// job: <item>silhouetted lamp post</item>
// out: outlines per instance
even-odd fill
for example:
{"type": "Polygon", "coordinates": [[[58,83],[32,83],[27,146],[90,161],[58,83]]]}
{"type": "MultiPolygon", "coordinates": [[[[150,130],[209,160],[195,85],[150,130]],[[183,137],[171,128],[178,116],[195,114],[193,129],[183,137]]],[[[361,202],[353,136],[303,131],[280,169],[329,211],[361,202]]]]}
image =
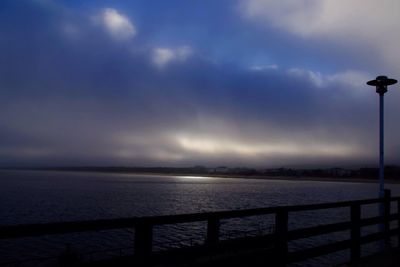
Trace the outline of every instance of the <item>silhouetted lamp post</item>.
{"type": "Polygon", "coordinates": [[[397,80],[389,78],[385,76],[379,76],[374,80],[368,81],[367,84],[371,86],[376,86],[376,91],[379,95],[379,112],[380,116],[379,131],[379,141],[380,145],[379,156],[379,197],[382,198],[384,197],[384,95],[387,91],[387,86],[397,83],[397,80]]]}

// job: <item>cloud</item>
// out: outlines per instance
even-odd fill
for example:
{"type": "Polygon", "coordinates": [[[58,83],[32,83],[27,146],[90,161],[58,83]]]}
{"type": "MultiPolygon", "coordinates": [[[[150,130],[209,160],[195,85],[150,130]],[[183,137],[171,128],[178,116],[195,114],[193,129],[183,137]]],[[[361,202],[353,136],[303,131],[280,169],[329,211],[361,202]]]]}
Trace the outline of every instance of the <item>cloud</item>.
{"type": "Polygon", "coordinates": [[[276,27],[306,39],[317,39],[349,45],[353,48],[358,47],[369,47],[375,51],[377,55],[368,55],[377,57],[374,61],[379,61],[381,56],[383,61],[400,71],[400,55],[397,51],[400,44],[400,37],[395,33],[400,31],[400,16],[398,16],[398,10],[400,10],[400,2],[396,0],[384,0],[378,2],[374,0],[350,0],[345,2],[334,0],[284,0],[280,1],[268,0],[243,0],[240,5],[242,14],[249,19],[257,21],[263,24],[267,27],[276,27]]]}
{"type": "Polygon", "coordinates": [[[359,71],[353,70],[349,70],[342,72],[330,74],[322,74],[321,72],[315,71],[299,68],[291,68],[287,70],[288,74],[295,77],[302,77],[307,79],[314,84],[317,88],[326,88],[336,83],[354,88],[361,88],[365,87],[365,82],[371,78],[372,76],[367,73],[359,71]]]}
{"type": "Polygon", "coordinates": [[[257,71],[261,71],[278,70],[279,68],[280,67],[276,64],[272,64],[268,65],[254,65],[250,67],[250,70],[257,71]]]}
{"type": "MultiPolygon", "coordinates": [[[[16,96],[8,96],[8,102],[2,104],[3,110],[1,115],[0,148],[8,152],[19,163],[39,161],[50,165],[64,164],[159,165],[177,165],[204,164],[212,166],[216,164],[259,166],[275,166],[297,164],[337,164],[353,162],[357,159],[371,160],[371,126],[370,118],[376,118],[363,99],[348,96],[346,89],[327,82],[324,90],[319,90],[306,74],[294,77],[285,71],[261,72],[250,71],[239,73],[226,67],[207,64],[190,66],[187,61],[172,70],[166,68],[162,75],[149,69],[135,70],[126,74],[133,77],[129,84],[134,90],[124,89],[120,84],[110,85],[109,91],[118,89],[115,95],[98,90],[101,86],[108,83],[106,75],[97,77],[92,88],[86,88],[85,93],[76,98],[77,92],[57,89],[57,96],[28,91],[20,101],[16,96]]],[[[101,60],[97,58],[98,64],[92,64],[96,72],[102,69],[101,60]]],[[[143,66],[135,57],[130,64],[143,66]]],[[[78,80],[71,83],[71,90],[78,80]]],[[[394,149],[388,149],[388,157],[394,149]]],[[[129,64],[123,68],[132,69],[129,64]]],[[[4,157],[2,162],[11,159],[4,157]]]]}
{"type": "Polygon", "coordinates": [[[231,155],[238,157],[251,158],[253,159],[259,157],[270,160],[277,156],[291,157],[294,156],[304,156],[304,151],[308,151],[307,156],[315,156],[315,155],[323,157],[329,156],[346,157],[357,155],[358,151],[353,147],[342,145],[323,143],[318,144],[318,143],[311,144],[308,142],[288,142],[288,140],[284,140],[280,141],[274,140],[265,141],[261,143],[247,142],[243,140],[233,140],[228,135],[228,138],[222,136],[204,137],[193,135],[177,135],[177,142],[184,150],[200,154],[209,155],[221,154],[226,156],[231,155]]]}
{"type": "Polygon", "coordinates": [[[112,38],[118,41],[123,41],[131,39],[138,33],[135,26],[128,17],[122,14],[115,9],[111,8],[106,8],[101,11],[99,15],[95,16],[93,19],[96,24],[101,24],[112,38]]]}
{"type": "Polygon", "coordinates": [[[372,75],[365,72],[358,71],[352,70],[348,70],[346,71],[334,74],[329,75],[325,78],[330,82],[336,82],[351,86],[351,87],[356,88],[361,88],[365,87],[365,82],[375,77],[372,76],[372,75]]]}
{"type": "Polygon", "coordinates": [[[161,67],[165,65],[175,58],[175,54],[174,53],[171,49],[165,48],[155,48],[153,52],[153,61],[156,65],[161,67]]]}
{"type": "MultiPolygon", "coordinates": [[[[193,40],[184,40],[181,33],[177,39],[161,40],[165,33],[158,22],[151,31],[143,27],[143,36],[135,40],[135,53],[128,55],[118,42],[104,40],[104,34],[87,19],[89,11],[66,10],[45,9],[34,5],[20,5],[13,1],[8,1],[12,7],[0,17],[0,29],[3,34],[0,38],[0,60],[7,63],[0,66],[0,104],[2,108],[0,115],[0,164],[40,165],[176,165],[185,166],[194,164],[268,167],[307,164],[331,166],[336,165],[375,162],[377,133],[377,95],[365,83],[367,74],[352,67],[342,70],[328,71],[293,63],[290,56],[284,63],[271,57],[264,61],[253,54],[252,60],[235,61],[229,56],[229,64],[221,60],[209,60],[211,52],[196,42],[196,48],[204,57],[198,56],[190,46],[159,46],[161,42],[188,43],[193,40]],[[75,43],[65,39],[66,34],[70,39],[77,38],[75,43]],[[249,69],[249,62],[260,63],[249,69]],[[262,62],[278,64],[268,66],[262,62]],[[365,92],[362,98],[358,92],[365,92]],[[298,66],[290,69],[286,66],[298,66]]],[[[400,130],[396,114],[400,113],[398,102],[400,91],[391,90],[387,102],[387,146],[388,162],[400,162],[398,151],[400,130]]],[[[224,51],[236,43],[224,37],[220,44],[224,51]]],[[[208,47],[215,45],[213,36],[202,40],[208,47]]],[[[111,36],[116,40],[127,40],[134,37],[131,32],[128,39],[111,36]]],[[[246,47],[243,53],[253,53],[252,47],[246,47]]],[[[110,34],[102,19],[97,21],[110,34]]],[[[241,35],[243,43],[249,42],[241,35]]],[[[128,41],[126,47],[133,48],[128,41]]],[[[114,10],[113,14],[123,15],[114,10]]]]}
{"type": "Polygon", "coordinates": [[[152,54],[152,61],[156,66],[161,68],[171,63],[172,62],[182,62],[186,61],[187,58],[192,55],[192,49],[188,46],[180,46],[182,47],[174,48],[168,48],[158,47],[153,49],[152,54]]]}
{"type": "Polygon", "coordinates": [[[314,85],[318,87],[322,87],[326,84],[324,84],[324,79],[321,74],[322,73],[309,70],[298,68],[291,68],[287,71],[289,75],[297,77],[304,77],[310,80],[314,85]]]}

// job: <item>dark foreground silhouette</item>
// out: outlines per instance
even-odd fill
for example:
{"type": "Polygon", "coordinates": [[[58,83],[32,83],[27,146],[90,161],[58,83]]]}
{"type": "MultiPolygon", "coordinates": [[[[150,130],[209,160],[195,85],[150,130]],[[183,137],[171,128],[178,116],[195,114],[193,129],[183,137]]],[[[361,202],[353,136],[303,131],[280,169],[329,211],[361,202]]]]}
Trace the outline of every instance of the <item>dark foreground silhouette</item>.
{"type": "Polygon", "coordinates": [[[59,234],[129,228],[134,228],[134,246],[132,255],[97,261],[89,261],[80,256],[72,247],[67,246],[66,250],[59,257],[59,264],[63,266],[205,266],[218,266],[227,264],[231,266],[284,266],[289,263],[302,261],[312,258],[343,250],[350,250],[350,261],[356,262],[360,259],[363,244],[382,240],[388,249],[392,240],[392,236],[396,236],[398,244],[400,244],[400,209],[393,213],[391,207],[394,201],[400,208],[400,197],[390,197],[390,191],[386,190],[385,198],[304,205],[284,206],[241,210],[162,216],[125,218],[101,220],[8,226],[0,226],[0,239],[8,239],[59,234]],[[207,229],[204,243],[196,245],[155,252],[153,248],[153,232],[156,227],[162,225],[176,225],[193,222],[206,222],[207,229]],[[275,224],[271,232],[220,241],[221,221],[225,221],[264,215],[271,215],[275,224]],[[330,211],[340,208],[349,209],[351,220],[321,224],[301,228],[289,229],[289,220],[292,214],[320,210],[330,211]],[[288,245],[291,241],[344,231],[350,232],[346,239],[300,249],[295,251],[289,251],[288,245]],[[383,205],[383,216],[363,218],[361,209],[373,205],[383,205]],[[362,235],[362,227],[380,225],[380,231],[362,235]],[[397,227],[393,227],[392,221],[396,222],[397,227]]]}

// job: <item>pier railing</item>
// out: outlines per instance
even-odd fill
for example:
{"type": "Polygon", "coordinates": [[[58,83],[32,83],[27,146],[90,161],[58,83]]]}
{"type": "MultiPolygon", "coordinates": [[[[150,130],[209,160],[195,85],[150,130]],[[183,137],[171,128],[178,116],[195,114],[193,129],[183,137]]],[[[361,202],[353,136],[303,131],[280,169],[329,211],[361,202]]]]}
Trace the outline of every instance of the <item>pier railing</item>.
{"type": "Polygon", "coordinates": [[[241,247],[261,247],[273,251],[274,261],[283,266],[288,263],[295,262],[343,250],[349,249],[351,261],[360,258],[362,245],[368,243],[381,240],[388,242],[392,236],[396,236],[397,244],[400,244],[400,197],[390,197],[390,191],[386,191],[385,198],[380,198],[306,205],[284,206],[241,210],[162,216],[140,217],[114,219],[52,223],[6,226],[0,226],[0,239],[10,239],[26,237],[94,231],[128,228],[135,228],[134,247],[135,258],[139,258],[142,262],[153,258],[153,230],[155,226],[207,221],[207,229],[204,244],[200,248],[209,251],[226,247],[235,247],[236,252],[241,247]],[[221,220],[247,217],[260,215],[272,215],[275,219],[275,229],[274,233],[255,237],[238,239],[234,242],[228,242],[220,239],[221,220]],[[291,213],[309,211],[334,209],[337,208],[348,208],[350,212],[350,220],[290,230],[288,224],[291,213]],[[288,251],[288,243],[294,240],[308,238],[342,231],[350,231],[349,238],[344,240],[295,251],[288,251]],[[362,206],[376,204],[383,206],[382,216],[363,218],[361,211],[362,206]],[[373,225],[382,225],[379,231],[362,236],[361,228],[373,225]],[[396,212],[391,212],[393,201],[397,204],[396,212]],[[394,220],[398,227],[391,227],[394,220]]]}

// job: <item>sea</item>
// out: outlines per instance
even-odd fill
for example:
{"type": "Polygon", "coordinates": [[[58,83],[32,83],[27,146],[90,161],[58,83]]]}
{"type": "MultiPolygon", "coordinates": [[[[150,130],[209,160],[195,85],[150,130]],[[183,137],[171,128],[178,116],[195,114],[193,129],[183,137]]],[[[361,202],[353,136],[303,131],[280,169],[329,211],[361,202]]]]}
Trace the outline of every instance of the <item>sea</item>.
{"type": "MultiPolygon", "coordinates": [[[[370,198],[376,198],[378,194],[378,183],[281,180],[204,177],[200,176],[160,175],[55,171],[1,170],[0,175],[0,226],[24,224],[73,221],[193,213],[245,209],[288,205],[309,204],[370,198]]],[[[0,266],[55,266],[60,256],[67,247],[72,248],[85,260],[92,260],[133,254],[134,229],[116,230],[0,240],[0,266]]],[[[162,250],[204,243],[206,231],[206,222],[197,222],[175,225],[157,226],[154,230],[153,250],[162,250]]],[[[274,231],[274,218],[269,215],[248,218],[225,220],[221,221],[221,239],[227,239],[269,233],[274,231]]],[[[340,208],[320,211],[297,212],[289,217],[289,229],[350,220],[349,208],[340,208]]],[[[349,231],[344,231],[330,235],[290,242],[289,249],[292,251],[325,243],[349,238],[349,231]]],[[[349,260],[349,251],[343,251],[295,264],[292,266],[333,266],[349,260]]],[[[369,205],[362,209],[363,217],[378,215],[378,207],[369,205]]],[[[387,184],[386,189],[392,189],[392,196],[400,196],[400,184],[387,184]]],[[[377,248],[378,244],[372,244],[363,248],[362,253],[367,254],[374,252],[377,248]]],[[[363,231],[375,230],[367,228],[363,231]]]]}

